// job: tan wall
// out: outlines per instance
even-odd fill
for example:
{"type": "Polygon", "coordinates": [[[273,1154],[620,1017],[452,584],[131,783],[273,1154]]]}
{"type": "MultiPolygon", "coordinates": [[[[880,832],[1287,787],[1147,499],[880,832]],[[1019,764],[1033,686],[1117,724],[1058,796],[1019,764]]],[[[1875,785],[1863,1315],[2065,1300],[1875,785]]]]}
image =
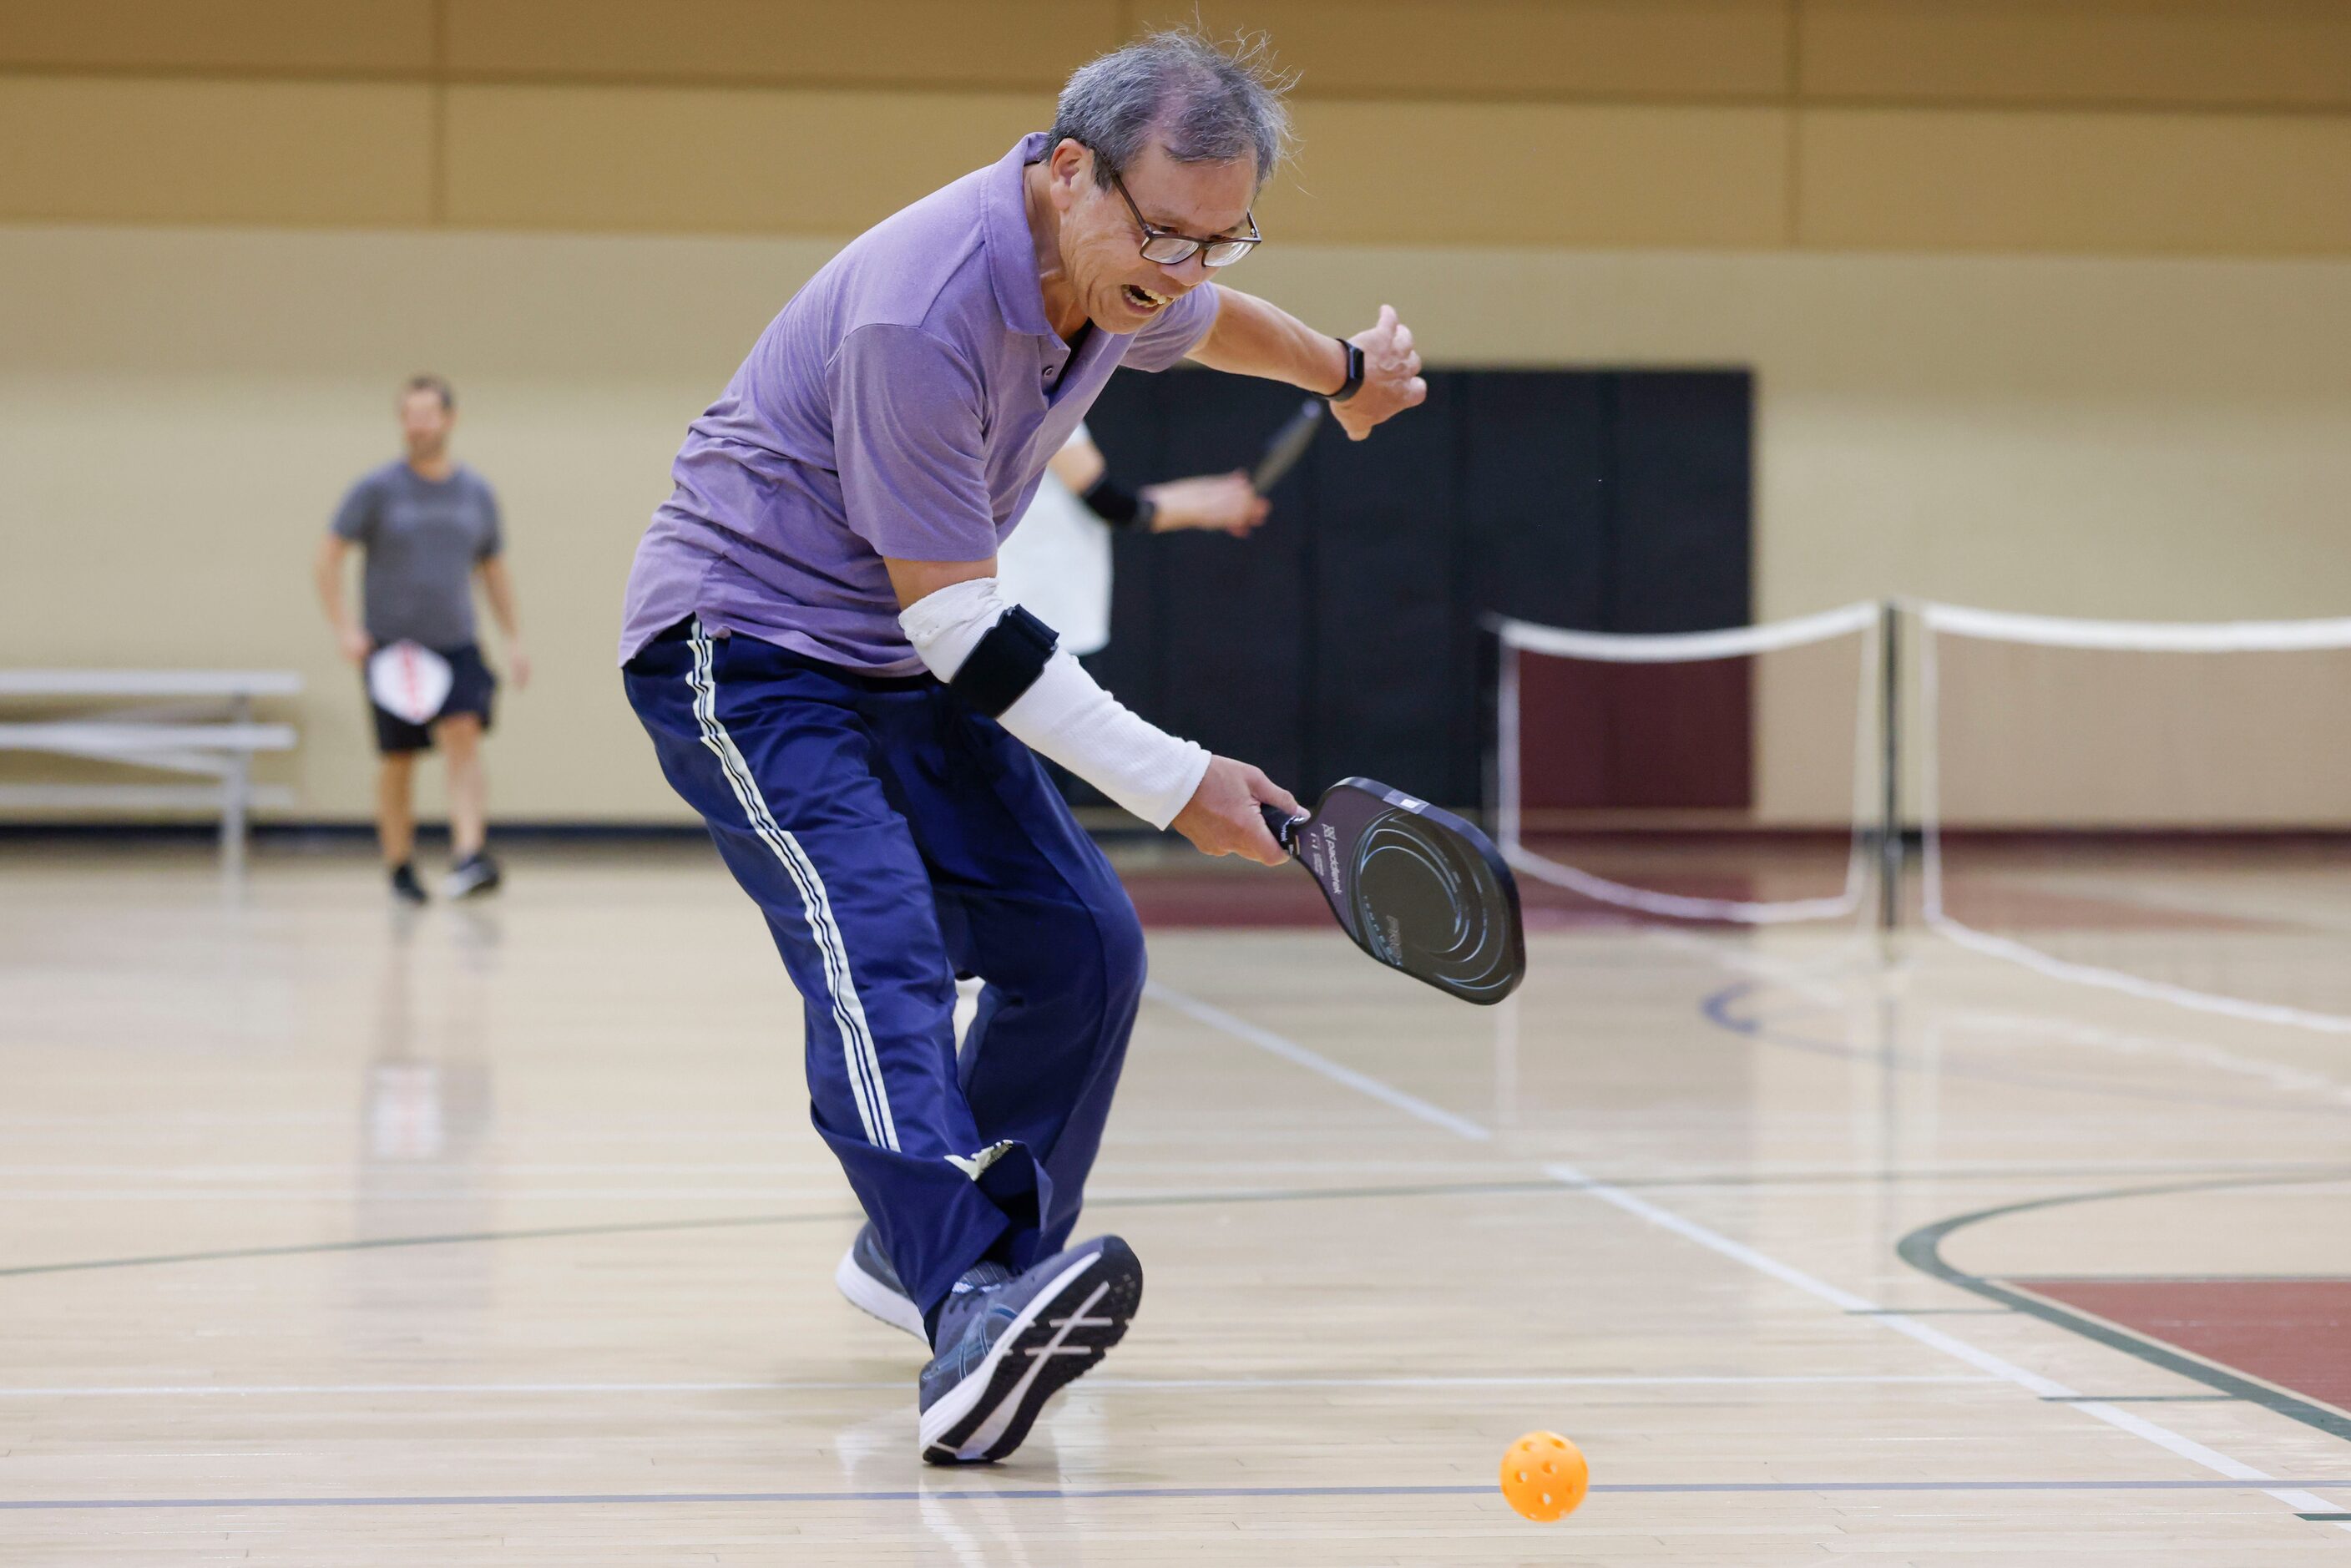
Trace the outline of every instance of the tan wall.
{"type": "Polygon", "coordinates": [[[1957,823],[1996,828],[2061,828],[2116,823],[2149,828],[2351,826],[2351,650],[2211,655],[2054,649],[1945,636],[1936,649],[1940,699],[1938,790],[1957,823]]]}
{"type": "MultiPolygon", "coordinates": [[[[1303,159],[1259,208],[1274,244],[1237,279],[1340,329],[1392,299],[1442,364],[1746,364],[1759,371],[1759,612],[1771,617],[1893,591],[2032,610],[2164,618],[2342,613],[2351,603],[2351,6],[2299,0],[1261,0],[1206,14],[1267,26],[1299,68],[1303,159]]],[[[788,292],[855,229],[1040,125],[1065,69],[1162,10],[1116,0],[1022,0],[990,8],[987,29],[949,0],[874,0],[854,8],[707,0],[668,5],[472,0],[328,5],[280,0],[0,8],[0,663],[298,664],[313,679],[294,777],[306,816],[359,816],[366,804],[361,716],[308,602],[306,554],[341,486],[392,450],[388,395],[400,374],[428,365],[455,376],[465,400],[460,447],[503,491],[541,685],[507,706],[494,758],[501,810],[538,819],[674,816],[617,695],[609,660],[620,578],[679,435],[788,292]]],[[[1842,820],[1846,758],[1823,753],[1844,714],[1831,660],[1763,687],[1760,768],[1767,817],[1842,820]]]]}
{"type": "MultiPolygon", "coordinates": [[[[1210,26],[1265,27],[1297,70],[1306,161],[1263,204],[1269,226],[1289,242],[1368,243],[1438,235],[1461,244],[2246,255],[2351,254],[2351,6],[2326,0],[1256,0],[1200,7],[1210,26]]],[[[91,0],[0,8],[0,221],[220,222],[824,235],[854,232],[1041,121],[1067,69],[1149,21],[1193,12],[1134,0],[870,0],[854,6],[780,0],[91,0]]]]}
{"type": "MultiPolygon", "coordinates": [[[[393,452],[390,389],[414,365],[444,367],[462,390],[461,451],[501,487],[541,684],[508,705],[495,760],[502,809],[532,818],[671,815],[611,671],[620,581],[679,435],[782,298],[828,253],[821,242],[45,228],[1,231],[0,411],[0,529],[6,540],[0,664],[173,661],[298,665],[312,678],[298,776],[306,816],[361,812],[367,765],[359,706],[319,627],[303,573],[312,542],[348,479],[393,452]]],[[[1760,377],[1758,612],[1771,618],[1890,591],[2049,612],[2176,618],[2322,615],[2351,610],[2351,264],[1287,248],[1248,264],[1254,287],[1341,327],[1393,300],[1446,363],[1752,364],[1760,377]]],[[[1767,816],[1843,818],[1846,768],[1813,737],[1844,717],[1839,677],[1764,691],[1761,773],[1767,816]]]]}

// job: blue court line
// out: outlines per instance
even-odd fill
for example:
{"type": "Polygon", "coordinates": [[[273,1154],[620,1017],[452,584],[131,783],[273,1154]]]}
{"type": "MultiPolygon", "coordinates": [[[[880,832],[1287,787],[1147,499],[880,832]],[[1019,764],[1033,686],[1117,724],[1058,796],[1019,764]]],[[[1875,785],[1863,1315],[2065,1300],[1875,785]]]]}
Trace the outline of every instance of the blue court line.
{"type": "MultiPolygon", "coordinates": [[[[405,1507],[498,1507],[865,1503],[934,1500],[1205,1500],[1483,1496],[1498,1490],[1490,1483],[1458,1485],[1394,1486],[1032,1488],[770,1492],[465,1495],[182,1499],[0,1500],[0,1511],[270,1509],[405,1507]]],[[[1970,1492],[2187,1491],[2267,1492],[2281,1489],[2338,1489],[2351,1487],[2351,1476],[2330,1479],[2245,1480],[2222,1479],[2052,1480],[1944,1480],[1599,1483],[1589,1488],[1593,1494],[1966,1493],[1970,1492]]]]}

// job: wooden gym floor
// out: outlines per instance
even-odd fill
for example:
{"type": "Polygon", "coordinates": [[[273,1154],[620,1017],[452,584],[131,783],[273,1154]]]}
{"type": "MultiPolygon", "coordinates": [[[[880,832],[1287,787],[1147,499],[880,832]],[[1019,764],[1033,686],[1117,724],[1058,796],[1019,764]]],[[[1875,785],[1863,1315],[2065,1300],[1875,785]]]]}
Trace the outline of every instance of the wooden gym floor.
{"type": "MultiPolygon", "coordinates": [[[[858,1217],[804,1116],[797,1009],[758,922],[704,848],[518,848],[497,901],[397,915],[361,857],[265,849],[234,896],[193,850],[12,845],[0,861],[0,1562],[897,1564],[1504,1563],[2241,1565],[2351,1561],[2351,1037],[2233,1021],[2060,982],[1916,935],[1891,953],[1850,932],[1656,929],[1536,904],[1530,981],[1511,1006],[1476,1011],[1382,972],[1294,911],[1290,873],[1136,871],[1155,971],[1083,1230],[1117,1229],[1144,1259],[1149,1287],[1134,1332],[1003,1468],[940,1473],[915,1458],[912,1393],[920,1349],[836,1298],[831,1270],[858,1217]],[[1540,1427],[1582,1444],[1596,1484],[1581,1512],[1546,1527],[1510,1514],[1493,1484],[1504,1446],[1540,1427]]],[[[2351,1011],[2351,876],[2337,861],[2221,856],[2153,869],[2015,852],[1955,876],[1954,901],[2079,958],[2351,1011]]]]}

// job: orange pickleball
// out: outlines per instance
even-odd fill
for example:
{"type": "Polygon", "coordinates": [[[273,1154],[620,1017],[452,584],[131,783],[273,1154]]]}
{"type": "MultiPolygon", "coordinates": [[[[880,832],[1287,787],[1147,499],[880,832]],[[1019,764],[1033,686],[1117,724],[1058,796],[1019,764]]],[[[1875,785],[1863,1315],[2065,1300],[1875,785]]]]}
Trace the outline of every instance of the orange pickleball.
{"type": "Polygon", "coordinates": [[[1523,1517],[1541,1522],[1554,1521],[1576,1508],[1583,1500],[1589,1485],[1588,1462],[1575,1444],[1558,1434],[1537,1430],[1521,1437],[1504,1454],[1500,1468],[1500,1490],[1511,1507],[1523,1517]]]}

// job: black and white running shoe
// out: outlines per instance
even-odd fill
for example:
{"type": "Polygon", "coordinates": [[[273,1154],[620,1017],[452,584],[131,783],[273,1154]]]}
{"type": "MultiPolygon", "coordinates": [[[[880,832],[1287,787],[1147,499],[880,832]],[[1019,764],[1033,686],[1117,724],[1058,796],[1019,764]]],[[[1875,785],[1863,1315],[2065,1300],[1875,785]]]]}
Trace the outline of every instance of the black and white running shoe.
{"type": "Polygon", "coordinates": [[[1008,1282],[956,1291],[941,1309],[935,1356],[919,1376],[919,1429],[924,1460],[939,1466],[1003,1459],[1019,1447],[1050,1396],[1092,1366],[1122,1338],[1140,1301],[1143,1280],[1139,1260],[1121,1239],[1104,1236],[1045,1260],[1008,1282]]]}
{"type": "Polygon", "coordinates": [[[499,886],[502,879],[499,865],[485,852],[477,852],[455,864],[443,885],[443,896],[452,900],[464,899],[494,891],[499,886]]]}
{"type": "Polygon", "coordinates": [[[872,1223],[866,1221],[836,1268],[836,1285],[851,1303],[887,1324],[928,1343],[922,1311],[908,1296],[881,1245],[872,1223]]]}
{"type": "Polygon", "coordinates": [[[429,897],[416,876],[413,863],[404,862],[391,870],[389,880],[392,893],[396,899],[412,905],[423,905],[429,897]]]}

